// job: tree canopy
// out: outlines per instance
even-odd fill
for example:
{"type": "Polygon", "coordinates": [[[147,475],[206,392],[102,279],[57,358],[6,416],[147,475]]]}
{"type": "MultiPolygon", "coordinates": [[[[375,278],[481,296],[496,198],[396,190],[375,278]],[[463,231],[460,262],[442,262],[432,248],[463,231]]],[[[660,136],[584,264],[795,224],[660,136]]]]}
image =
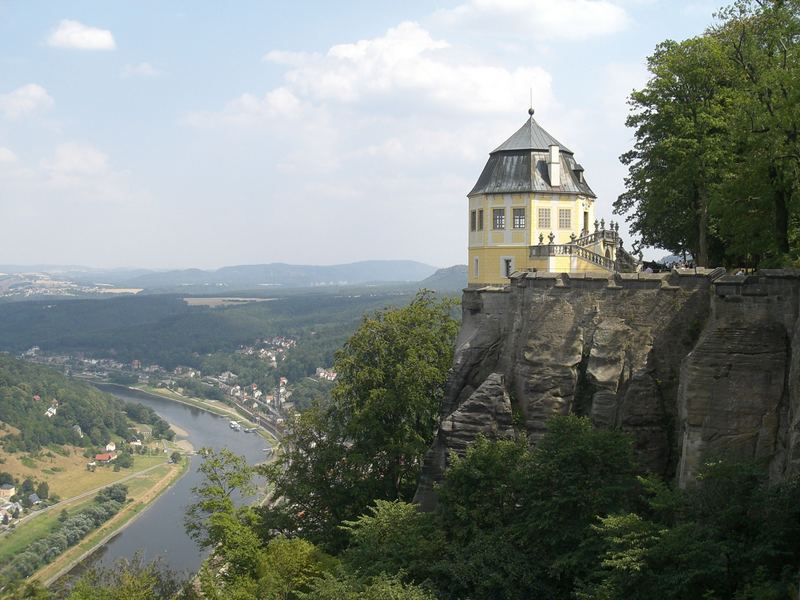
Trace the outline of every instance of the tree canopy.
{"type": "Polygon", "coordinates": [[[739,264],[752,266],[785,264],[800,259],[800,209],[798,195],[800,159],[800,88],[800,3],[796,0],[740,0],[718,14],[718,23],[703,35],[681,42],[667,41],[659,44],[648,62],[652,77],[643,89],[632,92],[627,125],[635,129],[635,147],[620,158],[629,169],[625,191],[614,204],[617,214],[626,214],[632,230],[646,244],[666,248],[677,253],[690,251],[699,265],[739,264]]]}
{"type": "Polygon", "coordinates": [[[275,484],[275,497],[281,501],[264,517],[270,525],[286,531],[302,530],[313,541],[335,546],[342,543],[343,535],[338,526],[343,520],[357,517],[375,499],[411,499],[423,457],[435,433],[446,378],[451,364],[457,324],[451,315],[451,303],[434,299],[430,292],[421,292],[406,307],[380,311],[364,318],[360,327],[336,354],[334,366],[337,378],[328,403],[314,405],[302,414],[285,440],[279,460],[266,474],[275,484]]]}

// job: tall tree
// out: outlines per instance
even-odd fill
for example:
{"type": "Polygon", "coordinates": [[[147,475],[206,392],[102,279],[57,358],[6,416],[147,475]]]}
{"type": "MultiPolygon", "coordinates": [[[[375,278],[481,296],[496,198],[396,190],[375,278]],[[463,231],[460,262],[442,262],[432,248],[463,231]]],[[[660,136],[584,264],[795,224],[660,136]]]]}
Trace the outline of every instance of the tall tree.
{"type": "Polygon", "coordinates": [[[431,292],[422,291],[406,307],[378,312],[365,318],[359,328],[336,355],[334,366],[337,376],[329,404],[316,406],[303,414],[285,441],[280,458],[267,474],[275,483],[275,497],[283,500],[264,517],[267,524],[284,508],[283,516],[294,521],[313,541],[335,546],[346,538],[338,528],[340,521],[361,515],[374,500],[412,499],[423,456],[434,436],[446,379],[451,363],[458,325],[451,315],[452,303],[435,299],[431,292]]]}
{"type": "Polygon", "coordinates": [[[628,215],[632,231],[640,235],[645,244],[667,248],[677,253],[689,250],[701,266],[708,266],[714,233],[710,212],[712,198],[718,191],[723,172],[731,160],[726,138],[732,93],[722,48],[715,36],[704,36],[682,42],[664,41],[647,61],[652,77],[643,89],[632,93],[630,99],[631,112],[625,124],[636,129],[634,149],[624,154],[620,159],[629,169],[625,191],[614,204],[615,213],[628,215]]]}
{"type": "Polygon", "coordinates": [[[721,22],[714,30],[714,34],[722,43],[727,57],[735,69],[738,94],[735,114],[738,120],[736,142],[740,158],[733,181],[738,196],[745,199],[757,210],[756,215],[773,234],[765,250],[778,258],[792,254],[797,259],[798,248],[800,173],[800,48],[800,0],[737,0],[733,5],[720,12],[721,22]]]}

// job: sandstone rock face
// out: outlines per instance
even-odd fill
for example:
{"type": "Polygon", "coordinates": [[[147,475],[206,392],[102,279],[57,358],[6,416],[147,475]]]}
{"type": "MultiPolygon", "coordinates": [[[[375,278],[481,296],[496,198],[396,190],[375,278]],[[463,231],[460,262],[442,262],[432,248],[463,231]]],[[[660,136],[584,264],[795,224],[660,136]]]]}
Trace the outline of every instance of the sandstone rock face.
{"type": "Polygon", "coordinates": [[[702,462],[719,455],[765,459],[775,481],[800,468],[800,328],[798,317],[800,273],[793,271],[768,271],[752,276],[726,276],[722,270],[651,275],[575,276],[530,273],[516,275],[508,288],[464,290],[463,321],[443,408],[442,424],[424,466],[416,499],[428,508],[436,502],[432,484],[441,479],[451,450],[460,454],[477,435],[512,435],[511,420],[512,409],[521,414],[520,430],[534,445],[545,431],[547,419],[554,414],[576,413],[589,416],[597,426],[621,429],[632,435],[641,468],[689,484],[702,462]]]}

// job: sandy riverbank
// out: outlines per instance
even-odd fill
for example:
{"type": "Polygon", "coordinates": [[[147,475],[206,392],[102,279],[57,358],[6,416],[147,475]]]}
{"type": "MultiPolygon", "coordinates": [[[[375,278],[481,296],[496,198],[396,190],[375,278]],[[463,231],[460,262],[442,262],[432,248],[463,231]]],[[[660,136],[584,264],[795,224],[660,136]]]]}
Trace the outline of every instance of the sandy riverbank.
{"type": "Polygon", "coordinates": [[[195,449],[189,439],[189,432],[173,423],[169,423],[170,427],[176,433],[175,439],[173,439],[171,443],[185,453],[191,453],[195,451],[195,449]]]}

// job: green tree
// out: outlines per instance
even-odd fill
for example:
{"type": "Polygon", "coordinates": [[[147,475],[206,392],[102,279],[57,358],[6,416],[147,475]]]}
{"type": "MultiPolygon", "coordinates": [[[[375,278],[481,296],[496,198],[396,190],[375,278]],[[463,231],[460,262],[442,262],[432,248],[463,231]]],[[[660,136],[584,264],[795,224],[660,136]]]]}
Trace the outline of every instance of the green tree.
{"type": "MultiPolygon", "coordinates": [[[[255,555],[251,570],[232,573],[228,570],[222,575],[205,566],[201,571],[200,579],[202,592],[209,599],[256,598],[287,600],[306,597],[303,594],[311,589],[311,584],[318,578],[337,569],[339,564],[337,560],[319,549],[308,541],[297,538],[290,539],[279,536],[270,540],[266,547],[255,555]]],[[[230,556],[232,540],[227,540],[221,549],[222,557],[227,560],[230,556]]]]}
{"type": "Polygon", "coordinates": [[[182,458],[182,457],[181,453],[177,451],[173,451],[170,456],[170,461],[173,463],[177,464],[181,462],[182,458]]]}
{"type": "Polygon", "coordinates": [[[554,416],[548,422],[547,432],[532,451],[524,441],[496,441],[480,440],[470,447],[463,458],[454,457],[439,491],[439,509],[450,553],[446,558],[452,576],[445,592],[451,597],[494,598],[568,598],[578,581],[594,570],[602,547],[590,534],[597,518],[625,510],[635,503],[639,486],[634,474],[633,457],[630,440],[621,432],[593,429],[588,419],[574,416],[554,416]]]}
{"type": "Polygon", "coordinates": [[[44,500],[49,497],[49,484],[43,481],[38,484],[36,488],[36,493],[40,499],[44,500]]]}
{"type": "Polygon", "coordinates": [[[121,451],[118,455],[115,464],[121,468],[128,468],[132,467],[134,463],[134,459],[131,453],[127,451],[121,451]]]}
{"type": "Polygon", "coordinates": [[[420,292],[407,307],[381,311],[364,319],[360,327],[337,354],[334,366],[338,376],[328,405],[317,404],[303,413],[284,442],[280,459],[265,472],[275,485],[274,497],[281,501],[264,516],[265,523],[274,521],[278,514],[284,522],[291,522],[313,541],[335,547],[344,543],[344,533],[337,527],[343,520],[356,518],[376,499],[412,499],[423,456],[435,433],[446,377],[451,364],[457,323],[451,316],[451,302],[436,300],[431,292],[420,292]]]}
{"type": "MultiPolygon", "coordinates": [[[[645,244],[667,248],[677,253],[689,250],[701,266],[708,266],[713,244],[714,230],[711,213],[712,200],[719,192],[719,184],[732,159],[727,139],[728,119],[733,97],[728,66],[721,44],[716,36],[707,35],[680,42],[666,41],[658,45],[647,63],[652,77],[643,89],[632,93],[630,99],[631,113],[625,124],[635,129],[636,146],[620,158],[630,171],[625,181],[626,190],[614,204],[615,213],[628,215],[632,232],[639,234],[645,244]]],[[[715,252],[714,261],[720,260],[720,252],[715,252]]]]}
{"type": "Polygon", "coordinates": [[[158,561],[145,563],[139,554],[130,559],[119,559],[112,568],[102,569],[94,568],[81,575],[65,596],[66,600],[161,600],[174,597],[183,590],[181,597],[194,598],[189,584],[185,586],[178,576],[158,561]]]}
{"type": "Polygon", "coordinates": [[[642,599],[656,597],[675,600],[702,597],[747,599],[790,598],[797,594],[797,566],[800,554],[796,541],[800,531],[800,481],[796,478],[774,486],[768,486],[763,469],[760,465],[719,462],[706,464],[696,485],[686,490],[674,490],[665,494],[665,486],[645,486],[646,505],[640,511],[602,517],[594,528],[603,546],[597,570],[584,580],[579,598],[621,598],[642,599]],[[666,496],[670,507],[664,512],[666,496]]]}
{"type": "MultiPolygon", "coordinates": [[[[764,238],[764,250],[776,262],[788,256],[797,259],[800,248],[800,208],[798,196],[800,189],[800,79],[800,2],[796,0],[738,0],[718,14],[722,21],[713,31],[721,41],[737,76],[737,110],[733,113],[737,120],[735,143],[738,147],[739,157],[729,191],[741,204],[747,203],[752,224],[751,233],[757,235],[761,226],[773,235],[764,238]]],[[[729,223],[741,218],[744,212],[737,210],[727,215],[729,223]]]]}
{"type": "Polygon", "coordinates": [[[363,580],[346,574],[328,575],[314,581],[311,591],[302,597],[308,600],[436,600],[435,596],[429,591],[415,585],[406,583],[397,577],[382,575],[367,580],[363,580]]]}
{"type": "Polygon", "coordinates": [[[442,578],[443,563],[442,558],[446,552],[446,542],[436,514],[420,512],[416,505],[400,501],[377,500],[374,506],[369,507],[369,512],[352,521],[345,521],[343,527],[348,532],[350,545],[341,556],[349,568],[361,577],[374,577],[383,573],[392,575],[404,573],[408,580],[418,583],[431,583],[442,578]]]}
{"type": "Polygon", "coordinates": [[[247,463],[244,457],[237,455],[225,448],[218,450],[203,447],[198,453],[204,458],[199,469],[203,477],[203,482],[191,490],[197,500],[186,509],[185,524],[187,532],[203,548],[212,547],[230,540],[238,529],[232,526],[240,522],[242,518],[252,510],[248,507],[238,509],[234,502],[234,493],[246,497],[252,496],[255,492],[253,481],[254,471],[247,463]]]}

